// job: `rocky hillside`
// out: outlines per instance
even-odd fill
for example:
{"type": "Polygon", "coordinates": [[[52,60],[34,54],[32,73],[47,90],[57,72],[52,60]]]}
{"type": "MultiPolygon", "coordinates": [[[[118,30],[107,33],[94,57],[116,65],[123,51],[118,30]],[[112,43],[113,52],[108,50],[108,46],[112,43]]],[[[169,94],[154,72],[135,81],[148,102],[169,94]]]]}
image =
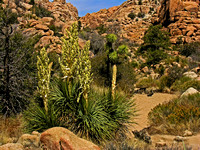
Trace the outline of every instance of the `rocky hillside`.
{"type": "Polygon", "coordinates": [[[18,23],[18,28],[22,30],[24,34],[31,36],[38,34],[42,35],[39,41],[35,46],[37,48],[46,47],[48,51],[54,51],[52,50],[59,52],[61,47],[60,42],[61,44],[59,36],[62,36],[66,28],[67,28],[75,21],[77,21],[78,17],[78,11],[72,4],[68,3],[67,4],[65,0],[54,0],[54,2],[50,2],[47,0],[35,0],[35,4],[31,4],[31,0],[17,0],[19,1],[13,0],[3,0],[4,2],[5,3],[1,5],[4,7],[8,6],[11,10],[12,12],[17,14],[20,16],[16,19],[18,19],[19,25],[18,23]]]}
{"type": "Polygon", "coordinates": [[[141,44],[143,42],[142,38],[146,30],[147,30],[151,23],[151,17],[154,12],[159,5],[159,2],[154,0],[144,0],[140,3],[139,1],[135,0],[128,0],[119,6],[112,7],[108,9],[103,9],[97,12],[89,14],[89,13],[85,16],[80,18],[81,24],[82,22],[83,27],[88,27],[92,29],[96,29],[98,27],[103,24],[110,32],[113,32],[117,34],[122,38],[128,39],[137,44],[141,44]]]}
{"type": "Polygon", "coordinates": [[[157,14],[154,14],[152,21],[153,24],[157,24],[160,23],[164,25],[170,33],[171,35],[171,42],[175,44],[175,43],[180,42],[181,39],[183,41],[181,42],[189,43],[195,41],[200,41],[200,13],[199,0],[184,0],[186,1],[180,0],[163,0],[157,14]]]}

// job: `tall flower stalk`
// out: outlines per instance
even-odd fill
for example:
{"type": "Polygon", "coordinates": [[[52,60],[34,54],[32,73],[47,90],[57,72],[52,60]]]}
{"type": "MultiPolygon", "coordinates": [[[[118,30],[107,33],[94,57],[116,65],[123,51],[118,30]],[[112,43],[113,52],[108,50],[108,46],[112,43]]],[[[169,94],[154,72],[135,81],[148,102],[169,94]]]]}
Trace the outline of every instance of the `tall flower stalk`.
{"type": "Polygon", "coordinates": [[[37,57],[37,62],[38,78],[38,90],[43,100],[45,110],[48,114],[48,100],[49,90],[49,86],[51,74],[52,63],[53,62],[49,63],[49,59],[47,55],[47,52],[45,48],[42,48],[40,51],[38,56],[37,57]]]}

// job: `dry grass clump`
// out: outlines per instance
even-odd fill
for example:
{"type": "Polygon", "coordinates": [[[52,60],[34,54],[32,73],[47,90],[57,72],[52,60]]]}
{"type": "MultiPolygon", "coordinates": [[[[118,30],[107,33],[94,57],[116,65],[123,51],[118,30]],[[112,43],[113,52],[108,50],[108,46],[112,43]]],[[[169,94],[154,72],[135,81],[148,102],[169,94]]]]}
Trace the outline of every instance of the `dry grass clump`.
{"type": "Polygon", "coordinates": [[[4,118],[3,116],[0,116],[0,130],[1,128],[0,133],[0,145],[3,144],[11,142],[16,142],[19,137],[23,134],[22,125],[22,117],[23,116],[19,115],[15,117],[4,118]]]}

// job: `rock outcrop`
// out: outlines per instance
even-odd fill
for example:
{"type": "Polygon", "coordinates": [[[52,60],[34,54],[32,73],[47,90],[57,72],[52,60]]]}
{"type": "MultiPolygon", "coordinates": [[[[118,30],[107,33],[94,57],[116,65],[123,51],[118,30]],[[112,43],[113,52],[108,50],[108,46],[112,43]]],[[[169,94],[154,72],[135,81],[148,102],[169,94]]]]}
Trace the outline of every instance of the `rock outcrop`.
{"type": "Polygon", "coordinates": [[[195,41],[200,41],[200,15],[199,0],[193,0],[189,1],[185,0],[186,1],[180,0],[163,0],[157,14],[154,15],[152,19],[152,23],[155,24],[161,23],[162,24],[167,28],[171,35],[171,42],[175,44],[179,42],[188,43],[195,41]]]}
{"type": "Polygon", "coordinates": [[[39,49],[43,47],[47,47],[47,51],[55,51],[59,53],[61,49],[61,42],[59,36],[61,36],[65,33],[65,29],[70,27],[72,23],[78,20],[78,10],[70,3],[66,3],[66,1],[64,0],[55,0],[52,2],[47,1],[49,0],[35,0],[36,6],[45,8],[51,15],[47,16],[38,16],[33,12],[35,11],[33,7],[30,3],[29,4],[30,0],[23,0],[18,2],[17,4],[15,0],[4,0],[4,4],[1,5],[4,7],[8,6],[12,11],[14,13],[20,14],[21,17],[18,17],[19,27],[23,32],[25,34],[30,36],[41,35],[41,39],[39,41],[34,47],[39,49]],[[57,33],[54,32],[56,31],[57,33]]]}
{"type": "Polygon", "coordinates": [[[82,23],[83,27],[88,27],[94,29],[98,27],[103,24],[109,31],[107,32],[111,32],[117,34],[122,38],[127,39],[134,43],[139,44],[143,42],[142,38],[143,38],[145,32],[151,24],[151,17],[154,12],[158,6],[160,4],[155,4],[155,0],[148,1],[144,0],[142,1],[142,5],[138,5],[139,2],[135,0],[128,0],[119,6],[115,6],[108,9],[102,9],[96,13],[86,14],[86,16],[79,18],[82,23]],[[135,16],[132,20],[129,16],[130,13],[134,14],[135,16]]]}

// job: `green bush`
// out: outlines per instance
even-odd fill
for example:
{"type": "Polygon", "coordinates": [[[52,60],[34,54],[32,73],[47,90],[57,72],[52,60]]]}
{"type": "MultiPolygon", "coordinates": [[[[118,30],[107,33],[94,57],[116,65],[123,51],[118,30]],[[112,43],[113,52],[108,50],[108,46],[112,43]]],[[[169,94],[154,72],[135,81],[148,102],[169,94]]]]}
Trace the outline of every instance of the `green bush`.
{"type": "Polygon", "coordinates": [[[199,92],[200,88],[200,81],[192,80],[186,82],[180,86],[180,91],[183,92],[187,90],[188,88],[192,87],[198,90],[199,92]]]}
{"type": "Polygon", "coordinates": [[[200,43],[196,42],[192,43],[189,43],[185,44],[182,46],[181,47],[179,51],[180,51],[181,55],[183,55],[187,57],[191,55],[197,51],[197,49],[200,49],[200,43]]]}
{"type": "Polygon", "coordinates": [[[182,77],[174,82],[171,87],[170,89],[174,91],[181,91],[184,84],[187,82],[193,80],[191,78],[187,77],[183,76],[185,77],[182,77]]]}
{"type": "Polygon", "coordinates": [[[128,14],[128,17],[132,19],[134,19],[136,16],[136,14],[132,12],[128,14]]]}
{"type": "Polygon", "coordinates": [[[63,34],[58,33],[62,31],[61,28],[57,28],[55,25],[51,25],[50,27],[49,25],[49,29],[53,31],[54,31],[54,36],[56,36],[61,37],[62,35],[63,34]]]}
{"type": "Polygon", "coordinates": [[[155,79],[154,81],[151,77],[148,78],[143,78],[139,80],[136,84],[136,87],[139,88],[144,88],[155,87],[156,85],[155,79]]]}
{"type": "Polygon", "coordinates": [[[97,29],[99,34],[102,35],[100,34],[106,33],[107,29],[107,27],[106,29],[102,23],[100,26],[95,29],[97,29]]]}
{"type": "Polygon", "coordinates": [[[150,122],[150,126],[156,126],[158,127],[162,125],[163,129],[163,132],[164,130],[166,134],[171,134],[175,135],[180,134],[178,135],[183,134],[185,130],[191,130],[194,132],[199,132],[200,120],[200,95],[199,93],[197,94],[189,95],[188,97],[184,97],[175,99],[167,103],[161,104],[152,109],[152,111],[148,114],[148,118],[150,122]]]}
{"type": "Polygon", "coordinates": [[[35,15],[42,18],[43,17],[53,17],[51,12],[47,10],[47,9],[40,5],[34,5],[32,8],[32,13],[37,14],[35,15]]]}
{"type": "Polygon", "coordinates": [[[137,16],[139,17],[137,18],[144,18],[145,14],[146,13],[140,12],[139,12],[137,16]]]}
{"type": "Polygon", "coordinates": [[[167,57],[167,52],[166,54],[165,50],[168,50],[170,45],[169,36],[169,34],[168,33],[161,30],[162,26],[158,25],[156,26],[150,26],[145,35],[144,36],[144,42],[140,47],[137,52],[140,54],[144,55],[147,59],[147,63],[145,63],[149,66],[153,64],[155,64],[159,63],[159,62],[167,57]]]}
{"type": "Polygon", "coordinates": [[[177,66],[177,65],[172,66],[174,67],[169,68],[168,73],[169,82],[168,83],[168,87],[172,87],[171,86],[175,81],[176,80],[180,79],[183,75],[183,74],[185,71],[186,70],[182,68],[177,66]]]}

